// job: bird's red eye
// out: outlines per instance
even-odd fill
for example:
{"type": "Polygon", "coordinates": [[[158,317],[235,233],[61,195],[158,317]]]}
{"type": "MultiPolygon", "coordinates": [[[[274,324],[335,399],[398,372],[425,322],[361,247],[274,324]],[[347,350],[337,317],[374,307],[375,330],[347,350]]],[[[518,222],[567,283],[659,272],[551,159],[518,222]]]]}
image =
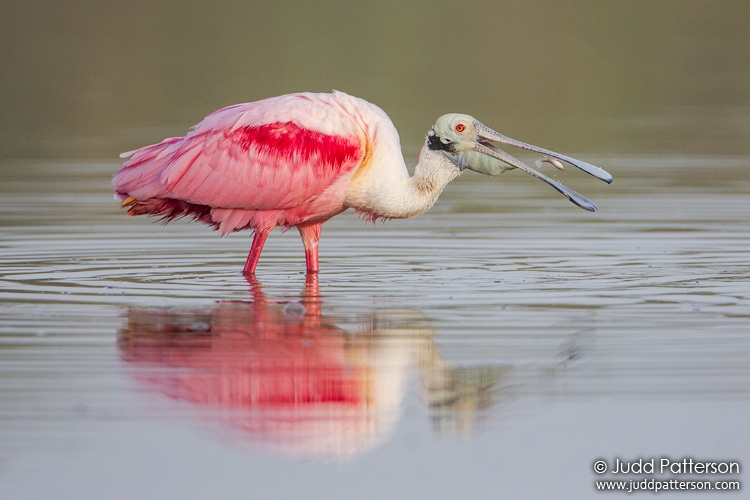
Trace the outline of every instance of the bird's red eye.
{"type": "Polygon", "coordinates": [[[464,131],[466,127],[465,126],[463,123],[459,123],[455,125],[455,131],[460,133],[464,131]]]}

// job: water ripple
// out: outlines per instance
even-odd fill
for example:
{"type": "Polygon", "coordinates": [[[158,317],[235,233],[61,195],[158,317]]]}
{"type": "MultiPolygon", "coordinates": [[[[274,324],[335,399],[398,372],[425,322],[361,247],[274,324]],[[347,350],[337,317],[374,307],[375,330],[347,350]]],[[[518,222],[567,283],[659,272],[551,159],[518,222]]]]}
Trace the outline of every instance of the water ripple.
{"type": "Polygon", "coordinates": [[[166,226],[123,215],[111,197],[107,179],[113,165],[87,165],[65,176],[48,164],[37,165],[2,188],[0,248],[0,390],[9,395],[0,406],[0,418],[19,447],[38,443],[38,430],[48,424],[109,418],[126,424],[142,418],[171,418],[212,422],[220,427],[251,430],[252,441],[292,453],[319,450],[347,455],[382,445],[400,418],[417,418],[401,410],[411,391],[421,393],[435,434],[469,434],[482,425],[528,414],[536,408],[603,395],[613,398],[746,401],[750,394],[750,342],[745,331],[750,317],[749,200],[744,170],[731,162],[713,173],[726,179],[699,190],[700,180],[675,187],[670,178],[699,178],[700,169],[684,171],[671,166],[654,168],[650,161],[621,160],[629,165],[610,190],[595,192],[603,208],[598,214],[583,213],[535,185],[506,177],[508,185],[462,179],[450,186],[438,206],[419,218],[369,227],[347,213],[325,225],[320,251],[321,271],[312,303],[305,277],[303,249],[295,233],[272,233],[258,267],[258,282],[248,282],[240,273],[251,240],[244,234],[221,238],[199,225],[179,221],[166,226]],[[370,406],[355,398],[334,410],[311,405],[296,415],[299,434],[285,434],[277,407],[245,406],[237,416],[230,393],[210,410],[197,401],[209,397],[209,388],[275,387],[268,372],[280,365],[276,379],[314,398],[308,387],[314,380],[328,388],[360,387],[370,406]],[[342,439],[337,443],[320,441],[314,421],[342,439]],[[285,364],[291,359],[313,363],[300,373],[285,364]],[[420,388],[406,390],[413,369],[419,370],[420,388]],[[132,400],[143,393],[156,394],[144,408],[132,400]],[[258,431],[266,424],[276,426],[271,436],[258,431]],[[355,421],[361,434],[342,431],[355,421]],[[383,432],[370,433],[376,423],[383,432]],[[15,194],[26,189],[33,197],[15,194]]]}

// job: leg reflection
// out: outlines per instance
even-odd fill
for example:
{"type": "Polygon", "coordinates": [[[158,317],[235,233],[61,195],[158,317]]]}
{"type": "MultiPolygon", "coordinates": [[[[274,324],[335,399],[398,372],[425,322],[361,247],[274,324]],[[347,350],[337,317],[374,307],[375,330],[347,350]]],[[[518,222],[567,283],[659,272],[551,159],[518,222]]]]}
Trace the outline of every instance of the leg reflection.
{"type": "Polygon", "coordinates": [[[368,310],[364,320],[334,322],[324,314],[316,275],[309,275],[299,301],[272,301],[254,276],[248,276],[250,301],[223,302],[204,308],[130,309],[118,339],[122,359],[132,368],[140,390],[159,393],[207,413],[232,433],[232,438],[266,450],[304,456],[339,458],[366,452],[390,436],[399,417],[411,369],[417,365],[427,404],[440,423],[439,429],[457,428],[463,432],[471,428],[478,412],[491,405],[492,388],[508,369],[501,367],[454,367],[443,358],[428,319],[414,310],[368,310]]]}

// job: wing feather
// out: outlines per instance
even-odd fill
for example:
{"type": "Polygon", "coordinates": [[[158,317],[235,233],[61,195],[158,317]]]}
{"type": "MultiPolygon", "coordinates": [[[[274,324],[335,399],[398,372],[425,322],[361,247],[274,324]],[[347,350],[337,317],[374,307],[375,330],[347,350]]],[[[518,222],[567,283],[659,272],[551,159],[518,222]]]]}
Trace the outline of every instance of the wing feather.
{"type": "Polygon", "coordinates": [[[331,184],[339,176],[353,171],[362,160],[366,147],[364,134],[350,115],[342,112],[341,105],[332,102],[336,96],[329,94],[294,94],[224,108],[209,115],[183,138],[173,138],[134,151],[112,180],[119,197],[131,196],[139,200],[166,198],[219,208],[238,208],[248,210],[273,210],[293,208],[309,201],[331,184]]]}

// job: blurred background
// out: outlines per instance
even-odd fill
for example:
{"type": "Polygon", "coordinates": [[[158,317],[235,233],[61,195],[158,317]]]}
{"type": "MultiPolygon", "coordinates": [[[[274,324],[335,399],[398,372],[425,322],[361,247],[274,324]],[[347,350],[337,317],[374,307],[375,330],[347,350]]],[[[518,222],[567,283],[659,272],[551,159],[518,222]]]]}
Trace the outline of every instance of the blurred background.
{"type": "Polygon", "coordinates": [[[0,21],[0,158],[112,158],[121,152],[158,141],[168,135],[180,135],[216,108],[290,92],[341,90],[376,103],[390,115],[400,132],[406,155],[415,156],[425,134],[437,116],[447,112],[467,112],[509,136],[571,153],[739,155],[750,154],[750,3],[743,1],[681,0],[576,1],[525,0],[513,1],[328,1],[145,1],[72,0],[65,2],[5,0],[0,21]]]}

